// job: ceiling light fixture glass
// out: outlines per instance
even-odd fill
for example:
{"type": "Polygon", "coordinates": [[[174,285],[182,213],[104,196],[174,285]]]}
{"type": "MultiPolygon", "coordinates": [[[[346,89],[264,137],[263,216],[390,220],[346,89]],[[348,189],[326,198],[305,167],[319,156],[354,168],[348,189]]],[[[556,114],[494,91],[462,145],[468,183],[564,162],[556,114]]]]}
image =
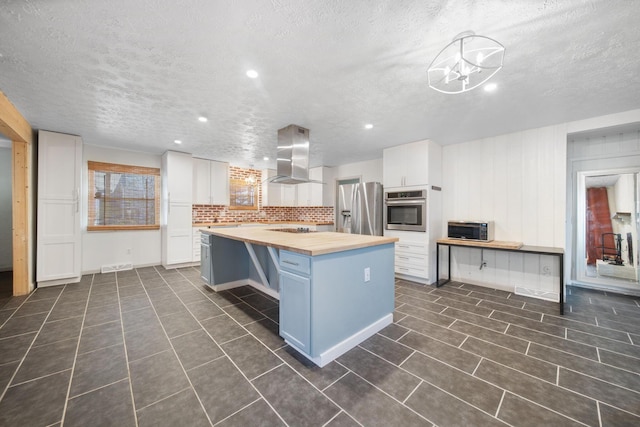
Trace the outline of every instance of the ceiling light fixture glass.
{"type": "Polygon", "coordinates": [[[365,129],[371,129],[373,128],[373,124],[365,124],[365,129]]]}
{"type": "Polygon", "coordinates": [[[198,119],[199,121],[204,123],[208,121],[208,118],[204,117],[205,116],[200,116],[198,119]]]}
{"type": "Polygon", "coordinates": [[[248,70],[246,73],[246,75],[250,78],[254,79],[258,77],[258,72],[254,70],[248,70]]]}
{"type": "Polygon", "coordinates": [[[182,144],[182,141],[177,139],[173,141],[175,142],[173,143],[178,144],[182,144]]]}
{"type": "Polygon", "coordinates": [[[431,63],[427,71],[428,75],[429,86],[438,92],[453,94],[469,91],[485,83],[502,68],[505,48],[502,44],[495,40],[485,36],[476,35],[473,31],[466,31],[455,36],[452,42],[442,49],[431,63]]]}

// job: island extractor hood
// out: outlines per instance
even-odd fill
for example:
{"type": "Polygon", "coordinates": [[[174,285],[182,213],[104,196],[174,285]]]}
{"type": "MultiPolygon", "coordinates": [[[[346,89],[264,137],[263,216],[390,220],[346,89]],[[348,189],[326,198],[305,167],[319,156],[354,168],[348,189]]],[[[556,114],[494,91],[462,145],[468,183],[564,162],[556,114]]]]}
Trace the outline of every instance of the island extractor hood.
{"type": "Polygon", "coordinates": [[[269,180],[271,182],[285,184],[296,184],[314,182],[320,182],[309,180],[309,130],[297,125],[292,124],[284,128],[278,130],[277,163],[277,175],[269,180]]]}

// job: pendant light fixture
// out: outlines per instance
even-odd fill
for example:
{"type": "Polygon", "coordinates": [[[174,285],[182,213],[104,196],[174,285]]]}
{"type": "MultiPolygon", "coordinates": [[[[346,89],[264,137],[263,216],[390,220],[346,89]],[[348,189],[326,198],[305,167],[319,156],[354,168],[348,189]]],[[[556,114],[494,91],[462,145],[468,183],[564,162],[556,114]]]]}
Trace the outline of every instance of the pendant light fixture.
{"type": "Polygon", "coordinates": [[[452,42],[443,48],[431,63],[427,71],[428,75],[429,86],[438,92],[453,94],[469,91],[483,84],[487,81],[502,68],[505,48],[502,44],[495,40],[485,36],[476,35],[473,31],[466,31],[455,36],[452,42]]]}

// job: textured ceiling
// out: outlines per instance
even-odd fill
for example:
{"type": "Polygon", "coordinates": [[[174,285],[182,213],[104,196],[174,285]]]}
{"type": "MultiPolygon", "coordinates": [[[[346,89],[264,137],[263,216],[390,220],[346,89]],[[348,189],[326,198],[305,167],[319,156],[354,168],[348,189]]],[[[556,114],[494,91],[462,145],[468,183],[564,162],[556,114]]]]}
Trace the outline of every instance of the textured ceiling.
{"type": "Polygon", "coordinates": [[[275,166],[275,161],[263,162],[263,156],[276,157],[277,129],[294,123],[311,129],[311,164],[330,166],[380,157],[384,147],[429,138],[443,145],[621,111],[640,108],[640,24],[640,1],[634,0],[384,0],[136,0],[83,1],[61,0],[3,0],[0,5],[0,88],[35,128],[82,135],[84,143],[159,153],[176,148],[173,139],[184,140],[180,149],[204,157],[229,161],[236,165],[275,166]],[[433,58],[455,35],[467,29],[496,39],[506,46],[504,69],[494,77],[499,89],[491,94],[479,90],[457,95],[444,95],[428,88],[426,69],[433,58]],[[248,79],[244,73],[251,68],[261,73],[259,79],[248,79]],[[211,120],[203,125],[196,120],[202,114],[211,120]],[[363,129],[365,122],[375,124],[372,130],[363,129]]]}

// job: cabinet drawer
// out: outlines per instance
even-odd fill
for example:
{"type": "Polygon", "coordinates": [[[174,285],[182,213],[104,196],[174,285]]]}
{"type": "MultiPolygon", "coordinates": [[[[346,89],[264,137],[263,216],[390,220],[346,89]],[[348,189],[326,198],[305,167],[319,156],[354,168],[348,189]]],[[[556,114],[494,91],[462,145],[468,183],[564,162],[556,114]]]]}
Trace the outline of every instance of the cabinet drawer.
{"type": "Polygon", "coordinates": [[[409,252],[423,254],[427,254],[427,244],[423,242],[411,242],[401,241],[395,243],[395,248],[397,252],[409,252]]]}
{"type": "Polygon", "coordinates": [[[395,273],[399,274],[403,274],[412,276],[424,278],[428,278],[427,269],[425,265],[425,267],[411,266],[395,265],[395,273]]]}
{"type": "Polygon", "coordinates": [[[395,261],[396,265],[403,265],[407,266],[416,265],[421,267],[427,265],[427,255],[414,254],[406,253],[396,253],[395,257],[395,261]]]}
{"type": "Polygon", "coordinates": [[[308,276],[310,273],[310,258],[306,256],[287,251],[280,251],[280,267],[283,269],[303,274],[308,276]]]}

